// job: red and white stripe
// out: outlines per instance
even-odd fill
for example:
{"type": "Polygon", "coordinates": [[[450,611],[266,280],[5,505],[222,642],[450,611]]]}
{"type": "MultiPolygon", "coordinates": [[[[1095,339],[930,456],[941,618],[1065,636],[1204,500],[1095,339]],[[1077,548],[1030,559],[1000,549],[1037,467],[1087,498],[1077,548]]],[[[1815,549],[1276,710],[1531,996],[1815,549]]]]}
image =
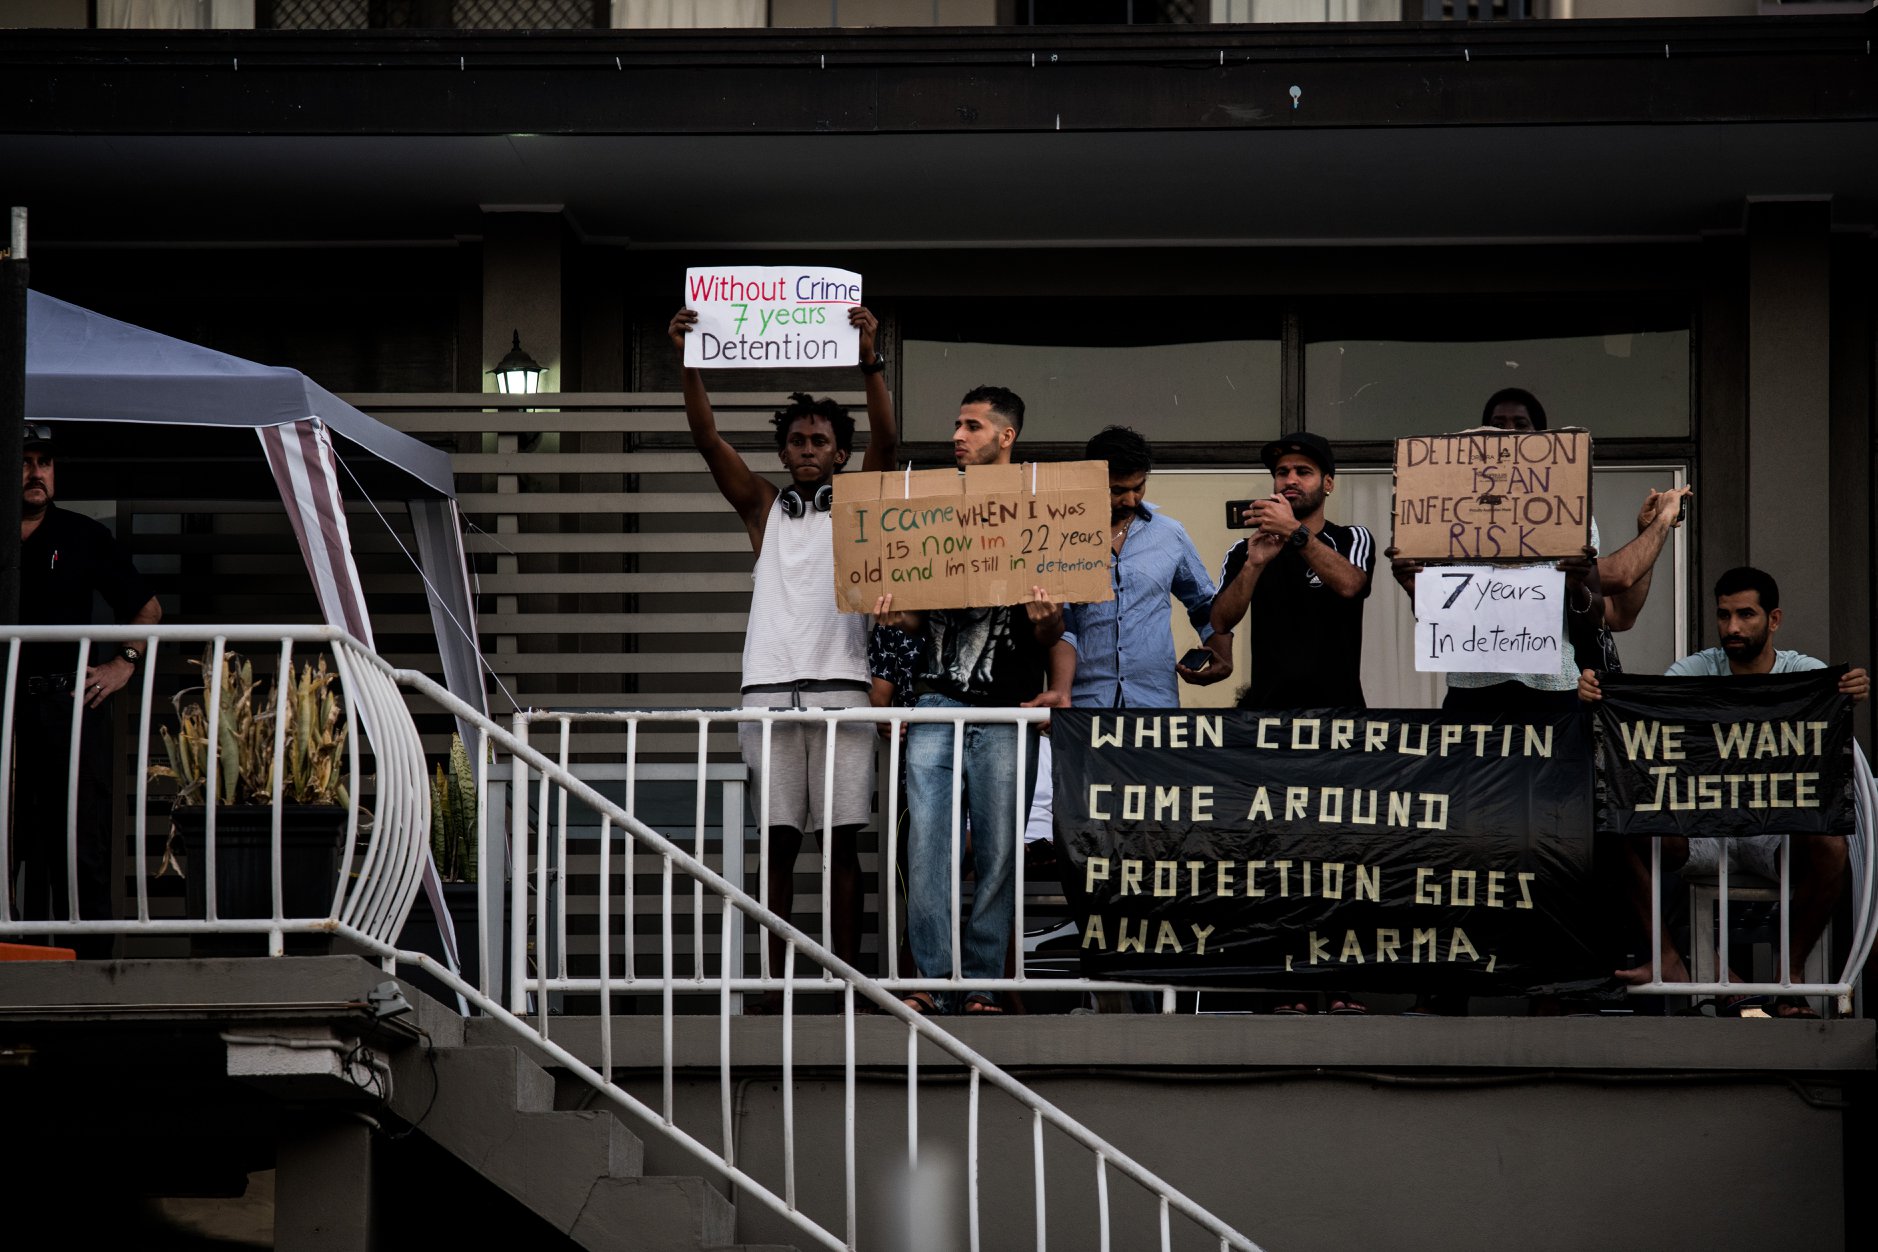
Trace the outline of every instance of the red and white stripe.
{"type": "MultiPolygon", "coordinates": [[[[256,430],[314,584],[325,623],[341,627],[369,649],[376,651],[362,586],[352,553],[330,437],[323,423],[314,417],[256,430]]],[[[434,859],[426,850],[422,884],[438,918],[448,966],[453,972],[461,968],[453,921],[447,909],[434,859]]]]}
{"type": "Polygon", "coordinates": [[[310,418],[292,423],[258,429],[258,435],[313,581],[324,619],[330,625],[340,626],[370,649],[375,647],[361,583],[352,555],[329,433],[318,419],[310,418]]]}

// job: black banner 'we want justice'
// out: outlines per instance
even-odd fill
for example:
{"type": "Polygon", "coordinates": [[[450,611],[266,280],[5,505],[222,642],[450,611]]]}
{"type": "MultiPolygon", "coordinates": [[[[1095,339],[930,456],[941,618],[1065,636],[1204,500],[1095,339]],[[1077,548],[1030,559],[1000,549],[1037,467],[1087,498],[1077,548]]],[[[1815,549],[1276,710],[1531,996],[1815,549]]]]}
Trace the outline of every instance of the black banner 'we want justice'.
{"type": "Polygon", "coordinates": [[[1598,828],[1629,835],[1694,835],[1728,837],[1770,834],[1846,834],[1853,830],[1851,699],[1837,690],[1846,666],[1787,674],[1708,678],[1649,678],[1609,674],[1600,681],[1605,698],[1593,707],[1598,756],[1598,828]]]}
{"type": "Polygon", "coordinates": [[[1089,975],[1358,989],[1510,993],[1603,981],[1612,966],[1598,927],[1601,913],[1591,879],[1591,754],[1581,718],[1456,720],[1430,711],[1299,710],[1284,713],[1060,710],[1053,715],[1055,810],[1066,888],[1079,915],[1082,960],[1089,975]]]}

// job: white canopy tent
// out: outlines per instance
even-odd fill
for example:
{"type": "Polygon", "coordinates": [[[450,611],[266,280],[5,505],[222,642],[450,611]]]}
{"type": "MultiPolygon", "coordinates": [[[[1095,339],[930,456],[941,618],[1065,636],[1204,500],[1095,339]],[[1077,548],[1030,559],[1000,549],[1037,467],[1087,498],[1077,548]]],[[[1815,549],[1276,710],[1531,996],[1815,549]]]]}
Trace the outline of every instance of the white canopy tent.
{"type": "MultiPolygon", "coordinates": [[[[309,569],[325,622],[343,628],[368,646],[375,646],[365,598],[351,550],[332,435],[336,433],[374,458],[400,470],[447,687],[474,708],[487,712],[468,571],[463,557],[449,456],[349,406],[295,369],[265,366],[107,317],[36,292],[29,292],[25,415],[28,422],[138,423],[254,429],[309,569]]],[[[454,968],[455,944],[434,866],[429,866],[424,879],[454,968]]],[[[471,726],[461,727],[465,744],[478,742],[471,726]]]]}

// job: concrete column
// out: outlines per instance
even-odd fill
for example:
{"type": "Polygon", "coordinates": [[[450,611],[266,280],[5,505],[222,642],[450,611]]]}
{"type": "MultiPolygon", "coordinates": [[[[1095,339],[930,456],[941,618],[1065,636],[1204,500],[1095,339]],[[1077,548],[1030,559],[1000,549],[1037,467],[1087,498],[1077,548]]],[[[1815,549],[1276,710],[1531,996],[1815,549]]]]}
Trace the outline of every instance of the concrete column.
{"type": "Polygon", "coordinates": [[[1776,639],[1779,646],[1831,660],[1831,569],[1828,551],[1833,505],[1829,488],[1832,447],[1831,396],[1830,203],[1824,200],[1754,201],[1748,211],[1748,417],[1746,513],[1749,562],[1773,575],[1780,584],[1784,621],[1776,639]]]}
{"type": "Polygon", "coordinates": [[[522,210],[485,209],[483,216],[483,281],[482,348],[485,390],[495,391],[494,380],[486,374],[510,349],[513,334],[519,331],[523,348],[548,370],[543,390],[563,390],[563,226],[560,205],[522,210]]]}
{"type": "MultiPolygon", "coordinates": [[[[508,209],[485,207],[483,217],[482,375],[483,390],[497,390],[489,371],[509,351],[517,334],[525,351],[548,370],[542,382],[543,390],[563,390],[563,229],[561,205],[508,209]]],[[[499,653],[515,653],[518,643],[515,635],[499,635],[485,643],[499,653]]],[[[499,514],[495,520],[498,535],[519,533],[519,515],[499,514]]],[[[518,573],[523,562],[507,554],[496,556],[496,573],[518,573]]],[[[510,616],[519,611],[519,596],[497,596],[496,613],[510,616]]],[[[513,434],[499,434],[495,451],[512,454],[519,450],[519,437],[513,434]]],[[[505,474],[497,476],[497,492],[518,492],[519,475],[505,474]]]]}
{"type": "Polygon", "coordinates": [[[279,1252],[367,1252],[371,1247],[373,1199],[371,1130],[358,1118],[336,1111],[314,1110],[286,1118],[277,1151],[274,1248],[279,1252]]]}

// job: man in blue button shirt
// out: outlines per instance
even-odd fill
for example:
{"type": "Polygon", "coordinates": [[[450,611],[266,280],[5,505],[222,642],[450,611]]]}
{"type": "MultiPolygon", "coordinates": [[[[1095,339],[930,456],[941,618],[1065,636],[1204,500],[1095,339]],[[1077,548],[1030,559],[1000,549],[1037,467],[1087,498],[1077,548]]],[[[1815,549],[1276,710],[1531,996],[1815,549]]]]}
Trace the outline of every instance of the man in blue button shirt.
{"type": "MultiPolygon", "coordinates": [[[[1221,632],[1212,663],[1197,671],[1176,667],[1169,595],[1179,599],[1204,644],[1214,640],[1209,618],[1216,589],[1187,531],[1177,520],[1146,505],[1144,498],[1153,458],[1148,440],[1127,426],[1109,426],[1086,442],[1085,459],[1106,461],[1110,479],[1113,601],[1064,605],[1064,638],[1075,645],[1078,659],[1071,694],[1073,708],[1178,708],[1177,678],[1204,686],[1231,676],[1230,632],[1221,632]]],[[[1038,779],[1025,832],[1027,878],[1054,872],[1050,744],[1046,737],[1039,746],[1038,779]]]]}
{"type": "MultiPolygon", "coordinates": [[[[1177,708],[1179,703],[1169,594],[1180,600],[1204,645],[1211,638],[1210,613],[1215,587],[1185,528],[1175,519],[1156,511],[1143,500],[1153,460],[1150,445],[1140,434],[1125,426],[1109,426],[1087,441],[1084,459],[1105,461],[1109,465],[1113,601],[1064,606],[1065,638],[1072,638],[1079,657],[1071,696],[1074,707],[1177,708]]],[[[1180,678],[1200,686],[1219,681],[1231,674],[1229,650],[1226,664],[1178,672],[1180,678]]]]}

